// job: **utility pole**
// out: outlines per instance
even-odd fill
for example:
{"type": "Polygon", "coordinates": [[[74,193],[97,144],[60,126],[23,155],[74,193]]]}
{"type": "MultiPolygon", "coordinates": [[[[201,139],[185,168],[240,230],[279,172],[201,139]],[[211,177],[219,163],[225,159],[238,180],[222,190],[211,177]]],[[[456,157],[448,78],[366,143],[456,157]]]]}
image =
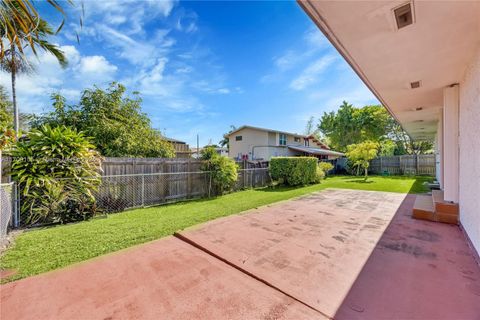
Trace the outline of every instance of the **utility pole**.
{"type": "Polygon", "coordinates": [[[197,134],[197,159],[201,158],[200,157],[199,144],[199,134],[197,134]]]}

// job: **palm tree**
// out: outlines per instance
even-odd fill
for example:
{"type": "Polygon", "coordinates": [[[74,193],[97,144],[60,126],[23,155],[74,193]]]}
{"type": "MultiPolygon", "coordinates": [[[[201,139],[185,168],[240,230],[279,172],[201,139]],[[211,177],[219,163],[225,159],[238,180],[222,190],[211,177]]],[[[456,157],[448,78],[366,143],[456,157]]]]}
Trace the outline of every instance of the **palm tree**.
{"type": "MultiPolygon", "coordinates": [[[[8,40],[8,46],[0,41],[0,59],[2,59],[7,50],[11,50],[12,45],[15,49],[23,55],[26,42],[36,56],[35,38],[39,38],[40,29],[38,29],[41,18],[32,0],[2,0],[0,7],[0,38],[8,40]]],[[[56,0],[46,0],[45,2],[49,4],[56,10],[61,13],[64,18],[56,31],[57,34],[64,25],[66,15],[60,2],[56,0]]],[[[74,6],[74,0],[67,0],[65,3],[74,6]]],[[[80,26],[83,23],[81,15],[80,20],[80,26]]],[[[82,13],[83,11],[83,2],[82,4],[82,13]]]]}
{"type": "MultiPolygon", "coordinates": [[[[0,68],[11,74],[12,94],[12,98],[14,114],[14,129],[17,133],[19,129],[19,115],[16,97],[16,78],[17,74],[22,73],[29,72],[33,70],[24,52],[25,48],[29,48],[36,56],[37,52],[35,48],[39,48],[55,56],[62,67],[66,67],[68,63],[64,53],[55,45],[50,43],[45,39],[49,36],[55,34],[51,26],[44,20],[37,16],[37,21],[34,32],[29,32],[25,33],[23,28],[16,30],[16,34],[14,40],[10,42],[10,47],[2,52],[0,63],[0,68]],[[21,46],[18,45],[20,42],[21,46]]],[[[2,21],[4,24],[0,26],[0,33],[4,35],[8,35],[8,30],[5,26],[13,25],[18,16],[12,14],[10,21],[8,18],[2,21]]],[[[3,0],[2,4],[14,2],[19,4],[22,1],[9,1],[3,0]]]]}

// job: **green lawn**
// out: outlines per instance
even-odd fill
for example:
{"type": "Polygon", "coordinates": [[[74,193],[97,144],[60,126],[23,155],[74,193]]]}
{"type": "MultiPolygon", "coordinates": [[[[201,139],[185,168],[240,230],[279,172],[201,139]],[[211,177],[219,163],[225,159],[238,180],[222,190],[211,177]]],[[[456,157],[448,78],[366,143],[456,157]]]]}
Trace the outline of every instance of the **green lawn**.
{"type": "Polygon", "coordinates": [[[420,193],[425,191],[423,183],[431,179],[424,177],[370,177],[368,182],[364,182],[362,178],[356,178],[348,176],[337,176],[328,178],[320,184],[305,187],[295,188],[277,187],[242,191],[215,198],[133,210],[117,214],[110,215],[106,218],[100,217],[86,222],[34,230],[22,233],[15,241],[15,245],[1,257],[0,264],[1,269],[14,269],[19,272],[9,280],[18,279],[48,271],[111,252],[170,235],[177,231],[193,225],[217,218],[242,212],[246,210],[275,202],[292,198],[330,187],[408,193],[420,193]]]}

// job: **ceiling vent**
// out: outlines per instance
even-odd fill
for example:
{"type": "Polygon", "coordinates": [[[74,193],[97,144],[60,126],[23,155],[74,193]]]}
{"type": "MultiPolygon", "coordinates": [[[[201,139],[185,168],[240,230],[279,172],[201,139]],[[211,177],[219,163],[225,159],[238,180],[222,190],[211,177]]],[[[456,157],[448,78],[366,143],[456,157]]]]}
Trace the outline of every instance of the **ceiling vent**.
{"type": "Polygon", "coordinates": [[[409,25],[413,24],[413,17],[412,4],[408,3],[394,9],[394,14],[396,22],[397,28],[400,29],[409,25]]]}
{"type": "Polygon", "coordinates": [[[411,82],[410,85],[412,89],[419,88],[421,86],[421,82],[419,81],[414,81],[416,82],[411,82]]]}

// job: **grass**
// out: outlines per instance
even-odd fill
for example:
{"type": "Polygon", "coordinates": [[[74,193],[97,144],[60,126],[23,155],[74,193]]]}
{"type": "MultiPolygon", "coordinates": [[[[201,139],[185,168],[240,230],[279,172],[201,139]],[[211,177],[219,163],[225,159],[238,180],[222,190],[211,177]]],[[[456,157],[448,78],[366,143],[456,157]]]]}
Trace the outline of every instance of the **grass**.
{"type": "Polygon", "coordinates": [[[6,281],[10,281],[45,272],[108,253],[170,235],[187,227],[217,218],[234,214],[247,210],[279,201],[285,200],[327,188],[340,188],[411,193],[420,193],[425,191],[424,182],[431,179],[426,177],[387,177],[373,176],[365,183],[362,178],[347,176],[337,176],[328,178],[320,184],[297,188],[287,187],[268,188],[242,191],[211,199],[205,199],[155,207],[138,209],[108,216],[108,218],[97,218],[89,221],[73,224],[34,230],[22,233],[17,238],[13,247],[6,251],[0,261],[0,269],[14,269],[18,272],[6,281]]]}

